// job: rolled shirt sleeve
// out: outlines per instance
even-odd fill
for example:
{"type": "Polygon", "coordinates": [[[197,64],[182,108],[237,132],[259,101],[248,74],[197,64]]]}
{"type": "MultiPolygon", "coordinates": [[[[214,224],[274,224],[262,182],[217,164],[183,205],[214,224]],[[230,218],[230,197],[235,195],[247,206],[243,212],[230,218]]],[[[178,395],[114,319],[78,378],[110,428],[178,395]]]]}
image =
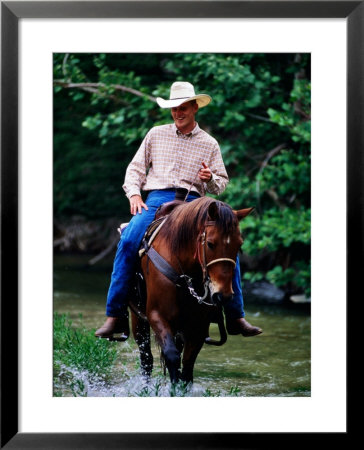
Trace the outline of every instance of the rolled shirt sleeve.
{"type": "Polygon", "coordinates": [[[123,187],[128,199],[134,195],[141,195],[141,188],[145,185],[146,181],[147,173],[150,162],[149,161],[149,153],[148,149],[149,143],[149,132],[145,137],[137,152],[127,168],[124,182],[123,187]]]}

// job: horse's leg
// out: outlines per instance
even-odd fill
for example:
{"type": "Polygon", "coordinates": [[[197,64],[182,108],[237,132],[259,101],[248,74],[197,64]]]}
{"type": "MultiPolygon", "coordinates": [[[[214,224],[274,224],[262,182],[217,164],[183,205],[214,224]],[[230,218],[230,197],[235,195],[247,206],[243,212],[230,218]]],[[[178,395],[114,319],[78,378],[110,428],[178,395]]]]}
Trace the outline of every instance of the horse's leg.
{"type": "Polygon", "coordinates": [[[177,349],[180,354],[182,354],[184,346],[184,339],[182,335],[178,333],[177,334],[175,338],[175,344],[177,349]]]}
{"type": "Polygon", "coordinates": [[[200,351],[204,343],[205,336],[201,336],[190,338],[186,338],[185,340],[183,356],[182,365],[182,372],[181,379],[187,383],[193,382],[193,371],[195,362],[200,351]]]}
{"type": "Polygon", "coordinates": [[[179,375],[180,359],[180,353],[177,348],[173,337],[173,333],[168,323],[163,318],[158,311],[152,310],[148,315],[148,319],[151,326],[156,335],[156,338],[161,349],[170,377],[172,383],[176,383],[180,377],[179,375]]]}
{"type": "Polygon", "coordinates": [[[132,329],[134,338],[139,348],[140,356],[141,368],[143,376],[150,377],[153,367],[153,356],[151,351],[150,338],[150,327],[148,323],[144,320],[140,318],[134,313],[132,313],[132,329]]]}
{"type": "Polygon", "coordinates": [[[182,364],[182,380],[186,382],[186,383],[193,382],[193,371],[195,362],[200,351],[205,341],[209,327],[209,322],[208,318],[202,317],[196,313],[193,313],[185,327],[184,336],[185,340],[182,364]],[[200,317],[200,320],[196,321],[196,317],[200,317]]]}

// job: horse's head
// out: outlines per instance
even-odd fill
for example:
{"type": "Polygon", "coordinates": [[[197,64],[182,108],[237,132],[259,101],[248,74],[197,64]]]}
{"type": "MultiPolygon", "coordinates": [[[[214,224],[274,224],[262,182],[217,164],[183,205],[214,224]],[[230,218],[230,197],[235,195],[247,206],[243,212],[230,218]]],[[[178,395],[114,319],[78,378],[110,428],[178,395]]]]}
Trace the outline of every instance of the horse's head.
{"type": "Polygon", "coordinates": [[[239,221],[248,215],[254,208],[250,208],[233,211],[227,204],[220,202],[213,202],[209,205],[208,212],[208,218],[200,234],[198,248],[199,258],[205,278],[209,280],[209,286],[211,295],[213,299],[220,298],[227,299],[233,295],[232,282],[238,252],[243,242],[239,227],[239,221]]]}

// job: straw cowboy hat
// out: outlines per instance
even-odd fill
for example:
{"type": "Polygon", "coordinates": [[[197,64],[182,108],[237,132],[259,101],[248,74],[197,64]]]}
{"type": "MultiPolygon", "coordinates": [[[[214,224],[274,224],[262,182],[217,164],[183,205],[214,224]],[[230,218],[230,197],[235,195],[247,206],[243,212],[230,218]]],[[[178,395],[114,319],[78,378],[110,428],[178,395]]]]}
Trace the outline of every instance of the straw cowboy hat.
{"type": "Polygon", "coordinates": [[[199,107],[200,108],[204,107],[212,100],[210,96],[206,94],[195,94],[194,86],[190,82],[174,82],[170,89],[170,96],[169,100],[165,100],[160,97],[157,97],[156,100],[159,106],[163,108],[168,108],[177,107],[184,103],[195,99],[199,107]]]}

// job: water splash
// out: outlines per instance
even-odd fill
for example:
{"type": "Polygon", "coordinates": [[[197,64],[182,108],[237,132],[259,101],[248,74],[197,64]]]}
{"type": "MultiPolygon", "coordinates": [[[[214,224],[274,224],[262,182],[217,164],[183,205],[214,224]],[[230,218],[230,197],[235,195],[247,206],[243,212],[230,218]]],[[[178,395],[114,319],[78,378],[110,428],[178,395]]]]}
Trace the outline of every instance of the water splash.
{"type": "Polygon", "coordinates": [[[240,395],[240,389],[235,386],[226,386],[226,389],[221,389],[214,391],[211,387],[211,379],[201,379],[199,382],[187,385],[182,382],[172,385],[167,377],[161,374],[148,378],[134,372],[133,374],[126,371],[117,379],[107,380],[93,376],[87,371],[82,371],[62,365],[54,386],[55,390],[55,396],[74,397],[212,397],[235,396],[240,395]]]}

